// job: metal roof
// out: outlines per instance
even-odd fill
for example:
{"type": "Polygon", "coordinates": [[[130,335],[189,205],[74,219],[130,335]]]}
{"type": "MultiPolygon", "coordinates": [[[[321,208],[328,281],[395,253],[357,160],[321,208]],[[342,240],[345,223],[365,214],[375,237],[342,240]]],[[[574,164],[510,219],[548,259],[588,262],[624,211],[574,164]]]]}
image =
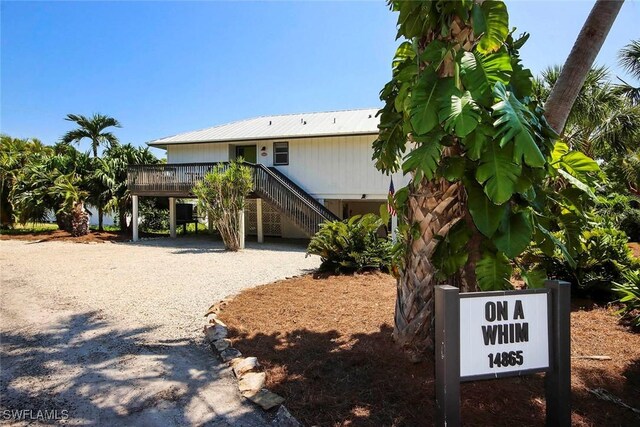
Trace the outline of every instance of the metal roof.
{"type": "Polygon", "coordinates": [[[361,134],[377,134],[379,120],[376,116],[378,109],[361,109],[355,110],[264,116],[234,122],[154,140],[149,142],[148,145],[161,147],[172,144],[179,144],[205,142],[224,142],[248,140],[295,138],[303,137],[348,135],[361,134]]]}

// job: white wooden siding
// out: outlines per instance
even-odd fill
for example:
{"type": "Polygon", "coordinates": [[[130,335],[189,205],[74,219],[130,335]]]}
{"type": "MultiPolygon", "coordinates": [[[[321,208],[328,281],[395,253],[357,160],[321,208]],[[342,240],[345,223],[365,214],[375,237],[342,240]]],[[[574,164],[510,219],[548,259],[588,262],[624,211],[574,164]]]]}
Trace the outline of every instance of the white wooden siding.
{"type": "MultiPolygon", "coordinates": [[[[373,151],[372,146],[375,136],[366,135],[296,139],[289,141],[289,165],[276,167],[317,199],[360,199],[364,194],[367,199],[381,200],[386,198],[388,193],[390,178],[376,169],[372,157],[373,151]]],[[[393,177],[396,190],[405,184],[401,174],[397,174],[393,177]]]]}
{"type": "Polygon", "coordinates": [[[167,148],[167,163],[182,163],[205,162],[213,162],[228,161],[229,157],[228,144],[208,143],[204,143],[202,144],[169,145],[167,148]]]}
{"type": "MultiPolygon", "coordinates": [[[[307,138],[244,142],[232,144],[226,143],[211,143],[176,145],[169,145],[167,151],[167,163],[209,162],[228,161],[234,145],[257,145],[257,162],[269,167],[273,166],[273,142],[285,141],[289,142],[289,165],[280,165],[275,167],[282,172],[317,199],[343,199],[360,200],[363,194],[367,200],[385,200],[388,193],[390,178],[377,170],[372,159],[372,144],[375,139],[374,135],[351,135],[347,136],[307,138]],[[266,156],[262,156],[262,147],[265,147],[266,156]]],[[[407,184],[409,177],[403,177],[400,172],[393,176],[396,190],[407,184]]]]}

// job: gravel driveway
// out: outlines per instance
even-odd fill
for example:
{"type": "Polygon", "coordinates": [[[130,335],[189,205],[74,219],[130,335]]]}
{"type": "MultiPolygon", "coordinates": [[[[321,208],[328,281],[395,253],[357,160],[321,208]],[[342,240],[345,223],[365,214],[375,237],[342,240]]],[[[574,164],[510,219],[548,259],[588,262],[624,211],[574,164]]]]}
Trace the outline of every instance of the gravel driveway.
{"type": "Polygon", "coordinates": [[[49,242],[0,241],[0,267],[2,282],[0,309],[0,422],[21,417],[27,420],[45,416],[52,416],[69,424],[169,426],[173,425],[262,426],[266,423],[260,411],[239,395],[230,370],[216,360],[203,338],[203,315],[210,305],[245,288],[308,272],[319,265],[318,257],[305,258],[304,246],[283,243],[250,244],[240,253],[226,253],[221,244],[202,237],[194,238],[160,239],[135,244],[123,243],[85,244],[49,242]]]}

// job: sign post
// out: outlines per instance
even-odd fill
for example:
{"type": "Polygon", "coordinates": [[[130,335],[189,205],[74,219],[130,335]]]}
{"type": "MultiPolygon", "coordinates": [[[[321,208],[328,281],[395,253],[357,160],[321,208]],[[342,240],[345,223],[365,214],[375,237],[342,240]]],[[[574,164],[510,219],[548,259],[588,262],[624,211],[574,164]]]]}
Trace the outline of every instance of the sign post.
{"type": "Polygon", "coordinates": [[[436,353],[436,364],[435,368],[436,384],[436,425],[453,426],[460,424],[460,318],[459,289],[449,285],[436,287],[435,303],[436,317],[435,325],[436,353]]]}
{"type": "Polygon", "coordinates": [[[570,404],[571,394],[571,367],[570,344],[570,286],[568,282],[552,281],[547,281],[544,286],[552,292],[551,316],[554,334],[550,338],[552,350],[552,361],[551,368],[545,377],[546,413],[546,425],[571,426],[571,408],[570,404]]]}
{"type": "Polygon", "coordinates": [[[570,286],[567,282],[547,281],[543,289],[511,291],[482,292],[459,294],[459,289],[452,286],[438,286],[435,293],[436,327],[436,421],[439,426],[460,426],[460,382],[499,378],[545,372],[545,382],[547,406],[547,425],[570,426],[570,286]]]}

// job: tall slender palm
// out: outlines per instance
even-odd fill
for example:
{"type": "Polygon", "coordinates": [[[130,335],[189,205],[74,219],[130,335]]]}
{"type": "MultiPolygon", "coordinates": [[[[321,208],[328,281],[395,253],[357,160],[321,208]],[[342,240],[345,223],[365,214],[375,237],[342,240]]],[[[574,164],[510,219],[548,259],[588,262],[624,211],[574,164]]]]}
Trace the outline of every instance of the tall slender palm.
{"type": "Polygon", "coordinates": [[[87,117],[83,115],[68,114],[66,120],[74,122],[78,125],[78,128],[68,132],[62,137],[62,141],[66,143],[78,143],[85,138],[91,140],[91,146],[94,157],[98,157],[98,147],[102,145],[111,146],[118,143],[117,137],[111,132],[104,130],[111,127],[121,127],[120,123],[113,117],[100,114],[95,114],[91,117],[87,117]]]}
{"type": "MultiPolygon", "coordinates": [[[[91,142],[91,146],[94,158],[98,158],[98,146],[103,145],[109,147],[117,145],[118,141],[117,137],[112,132],[104,130],[111,127],[121,127],[120,123],[114,118],[106,115],[98,114],[88,117],[82,115],[68,114],[66,120],[74,122],[78,125],[78,128],[67,132],[62,138],[62,142],[66,143],[79,142],[83,139],[89,139],[91,142]]],[[[94,201],[98,204],[99,231],[103,231],[103,220],[104,202],[99,199],[94,201]]]]}
{"type": "Polygon", "coordinates": [[[562,134],[568,117],[573,105],[598,54],[625,0],[597,0],[582,28],[553,89],[545,105],[545,116],[551,126],[558,134],[562,134]]]}
{"type": "MultiPolygon", "coordinates": [[[[640,80],[640,39],[634,40],[621,49],[618,55],[620,65],[636,80],[640,80]]],[[[622,84],[620,87],[625,96],[635,105],[640,105],[640,86],[634,86],[621,78],[618,77],[622,84]]]]}

